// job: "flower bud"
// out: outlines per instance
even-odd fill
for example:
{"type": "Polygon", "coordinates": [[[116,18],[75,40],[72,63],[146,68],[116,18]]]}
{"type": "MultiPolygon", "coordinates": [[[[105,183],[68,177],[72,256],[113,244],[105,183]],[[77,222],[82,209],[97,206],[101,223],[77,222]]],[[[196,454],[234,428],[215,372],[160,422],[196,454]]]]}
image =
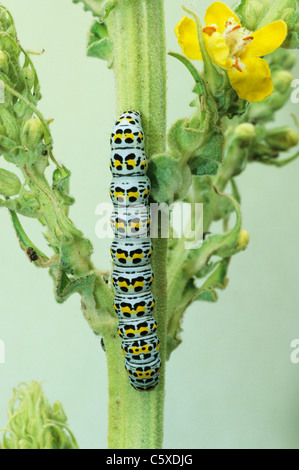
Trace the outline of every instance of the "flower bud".
{"type": "Polygon", "coordinates": [[[293,29],[296,18],[296,13],[294,9],[292,8],[286,8],[283,13],[281,17],[281,20],[285,21],[288,27],[288,31],[292,30],[293,29]]]}
{"type": "Polygon", "coordinates": [[[292,147],[297,145],[299,141],[299,136],[296,130],[288,126],[283,126],[283,127],[272,129],[267,132],[266,141],[271,148],[271,149],[279,151],[284,151],[289,149],[292,147]]]}
{"type": "Polygon", "coordinates": [[[240,15],[242,19],[242,23],[248,30],[252,31],[256,30],[258,24],[265,12],[265,7],[261,1],[255,0],[247,0],[244,2],[242,2],[241,6],[237,10],[238,15],[240,15]]]}
{"type": "Polygon", "coordinates": [[[283,47],[290,49],[297,49],[299,46],[299,12],[295,15],[293,15],[292,24],[293,25],[289,27],[288,35],[283,45],[283,47]]]}
{"type": "MultiPolygon", "coordinates": [[[[296,64],[297,59],[296,58],[295,54],[291,51],[289,51],[285,50],[285,54],[283,58],[283,63],[281,63],[281,68],[287,70],[291,70],[296,64]]],[[[298,31],[299,33],[299,28],[298,31]]],[[[283,49],[281,49],[282,50],[283,52],[283,49]]]]}
{"type": "Polygon", "coordinates": [[[237,241],[237,248],[241,250],[245,250],[250,240],[250,236],[248,231],[244,229],[241,229],[237,241]]]}
{"type": "Polygon", "coordinates": [[[22,142],[24,146],[34,149],[42,140],[44,136],[44,129],[42,124],[40,120],[35,118],[32,118],[25,122],[25,123],[23,127],[22,134],[22,142]]]}
{"type": "MultiPolygon", "coordinates": [[[[293,18],[296,12],[297,4],[297,0],[287,0],[271,1],[260,0],[261,3],[267,3],[266,11],[258,25],[258,29],[266,25],[281,19],[290,20],[291,14],[289,10],[293,10],[293,18]]],[[[289,22],[287,27],[292,26],[293,22],[291,19],[291,25],[289,22]]]]}
{"type": "Polygon", "coordinates": [[[288,71],[284,70],[281,70],[273,74],[273,81],[276,92],[277,91],[284,93],[288,90],[290,90],[290,87],[292,82],[294,78],[292,74],[288,71]]]}
{"type": "Polygon", "coordinates": [[[244,123],[239,125],[238,125],[235,130],[234,133],[236,137],[246,142],[252,139],[256,136],[255,127],[253,124],[249,123],[244,123]]]}
{"type": "Polygon", "coordinates": [[[20,192],[21,186],[21,182],[17,176],[15,174],[8,171],[4,169],[0,169],[0,193],[2,196],[9,197],[16,195],[20,192]]]}

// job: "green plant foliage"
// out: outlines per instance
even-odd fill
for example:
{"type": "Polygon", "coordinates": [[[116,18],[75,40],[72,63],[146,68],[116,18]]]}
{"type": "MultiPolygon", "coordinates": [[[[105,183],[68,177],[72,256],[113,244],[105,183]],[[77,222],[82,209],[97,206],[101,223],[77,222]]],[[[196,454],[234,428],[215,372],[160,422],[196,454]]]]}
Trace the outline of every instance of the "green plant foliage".
{"type": "Polygon", "coordinates": [[[108,68],[111,68],[113,64],[113,41],[109,37],[107,27],[105,23],[100,23],[99,21],[95,21],[92,26],[89,35],[87,50],[87,54],[89,57],[93,57],[101,59],[107,61],[108,68]]]}
{"type": "Polygon", "coordinates": [[[57,401],[51,406],[44,394],[41,384],[36,382],[32,382],[29,384],[22,384],[16,389],[14,389],[13,396],[8,405],[8,423],[3,433],[3,443],[2,448],[7,450],[12,449],[16,450],[27,449],[78,449],[78,445],[74,436],[67,425],[67,418],[61,403],[57,401]]]}

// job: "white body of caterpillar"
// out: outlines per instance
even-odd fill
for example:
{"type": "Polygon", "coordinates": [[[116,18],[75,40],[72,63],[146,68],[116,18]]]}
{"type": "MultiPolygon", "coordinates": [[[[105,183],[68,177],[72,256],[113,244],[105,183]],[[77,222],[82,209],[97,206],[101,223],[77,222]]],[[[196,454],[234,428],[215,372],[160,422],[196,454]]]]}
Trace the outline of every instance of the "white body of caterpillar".
{"type": "Polygon", "coordinates": [[[159,342],[156,331],[157,325],[153,315],[155,301],[151,290],[153,279],[153,274],[150,263],[152,252],[152,245],[149,237],[150,223],[150,209],[148,203],[150,188],[150,180],[146,177],[147,165],[147,160],[144,149],[144,136],[142,128],[140,112],[132,111],[126,111],[116,121],[110,138],[111,150],[110,168],[113,176],[110,188],[110,194],[114,209],[111,220],[112,229],[115,236],[111,248],[111,254],[114,265],[112,276],[112,283],[115,289],[114,309],[119,319],[118,333],[122,339],[122,349],[125,359],[125,365],[131,385],[138,391],[151,390],[158,384],[161,365],[159,350],[159,342]]]}

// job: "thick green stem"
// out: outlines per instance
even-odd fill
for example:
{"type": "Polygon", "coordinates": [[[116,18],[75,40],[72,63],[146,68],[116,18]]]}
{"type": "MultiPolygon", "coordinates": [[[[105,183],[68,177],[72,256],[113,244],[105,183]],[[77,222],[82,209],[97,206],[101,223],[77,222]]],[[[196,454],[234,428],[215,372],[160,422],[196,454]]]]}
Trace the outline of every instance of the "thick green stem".
{"type": "MultiPolygon", "coordinates": [[[[114,43],[114,67],[117,96],[117,114],[127,109],[137,110],[141,112],[146,142],[146,152],[149,159],[153,154],[165,151],[166,139],[166,58],[164,23],[163,0],[119,0],[108,18],[108,29],[114,43]]],[[[163,429],[164,388],[166,349],[167,276],[166,275],[166,265],[167,239],[154,239],[153,267],[155,276],[154,293],[156,300],[155,316],[158,324],[158,335],[160,340],[162,367],[159,385],[151,392],[138,392],[131,387],[124,369],[124,361],[120,348],[120,341],[115,334],[107,334],[105,340],[109,374],[109,423],[108,440],[109,448],[158,448],[162,447],[163,429]]]]}

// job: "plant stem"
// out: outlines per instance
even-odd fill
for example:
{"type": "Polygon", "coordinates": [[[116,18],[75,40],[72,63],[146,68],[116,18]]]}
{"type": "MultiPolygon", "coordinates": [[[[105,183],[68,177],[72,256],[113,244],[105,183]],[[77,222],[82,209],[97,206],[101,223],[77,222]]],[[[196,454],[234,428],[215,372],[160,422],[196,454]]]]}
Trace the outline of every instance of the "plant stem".
{"type": "MultiPolygon", "coordinates": [[[[165,151],[166,141],[166,56],[164,23],[163,0],[119,0],[107,20],[110,35],[114,42],[114,67],[117,97],[117,114],[127,109],[137,110],[141,112],[145,139],[147,157],[165,151]]],[[[109,383],[109,419],[108,442],[109,448],[158,448],[162,447],[163,429],[164,388],[166,349],[167,276],[166,275],[166,266],[167,239],[153,239],[154,251],[152,264],[155,276],[154,293],[156,300],[155,316],[158,324],[158,335],[161,345],[161,354],[162,366],[159,385],[151,392],[137,392],[130,385],[124,367],[124,361],[121,351],[121,344],[115,329],[115,334],[106,334],[105,341],[108,365],[109,383]]]]}

